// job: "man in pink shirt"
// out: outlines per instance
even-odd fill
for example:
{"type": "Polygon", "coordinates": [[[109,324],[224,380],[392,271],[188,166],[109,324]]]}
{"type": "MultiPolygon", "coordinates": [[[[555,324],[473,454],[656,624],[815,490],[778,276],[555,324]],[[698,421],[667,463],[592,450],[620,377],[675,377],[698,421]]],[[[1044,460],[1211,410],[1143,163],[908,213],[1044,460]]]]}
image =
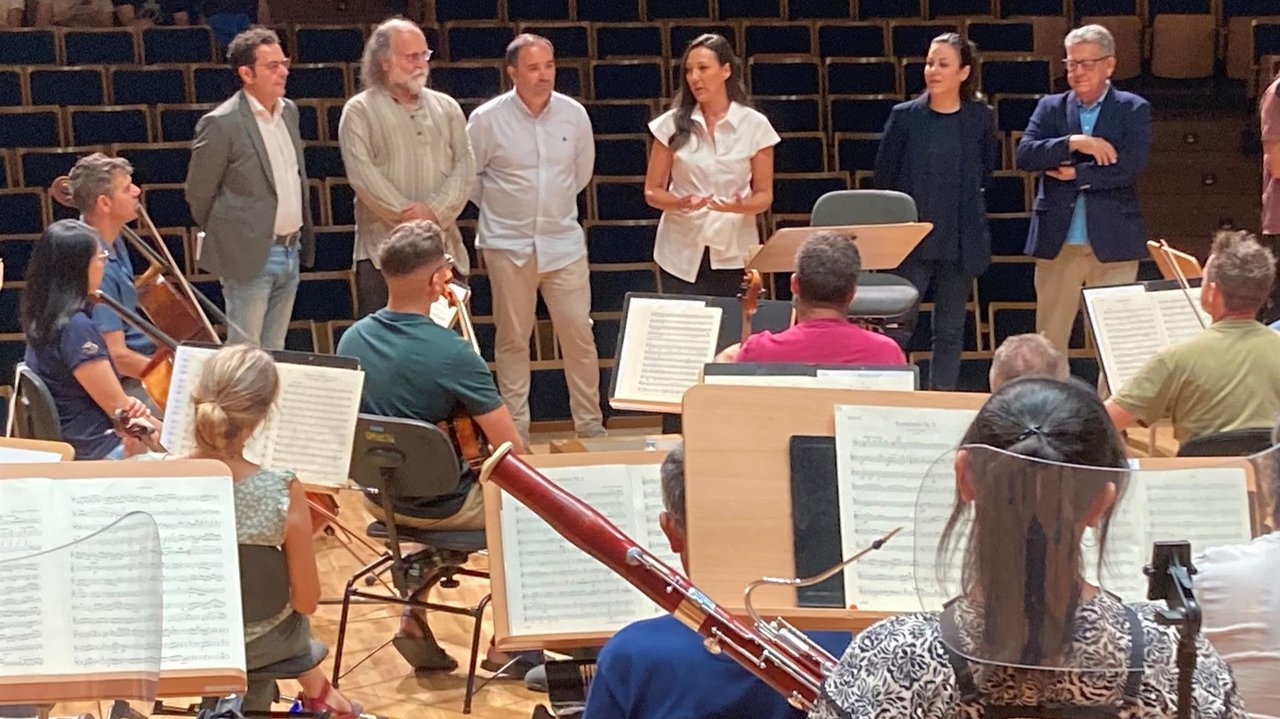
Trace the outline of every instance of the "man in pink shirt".
{"type": "MultiPolygon", "coordinates": [[[[1261,221],[1264,244],[1280,257],[1280,101],[1277,97],[1277,87],[1280,83],[1280,78],[1276,78],[1260,98],[1260,137],[1263,149],[1263,181],[1261,221]]],[[[1280,319],[1280,281],[1273,286],[1268,304],[1262,310],[1260,319],[1267,325],[1280,319]]]]}
{"type": "Polygon", "coordinates": [[[716,356],[718,362],[809,363],[813,364],[906,365],[903,351],[894,340],[849,322],[848,314],[862,266],[858,249],[847,235],[823,230],[810,236],[796,253],[796,270],[789,281],[796,313],[796,325],[777,334],[766,331],[752,335],[745,343],[732,345],[716,356]]]}

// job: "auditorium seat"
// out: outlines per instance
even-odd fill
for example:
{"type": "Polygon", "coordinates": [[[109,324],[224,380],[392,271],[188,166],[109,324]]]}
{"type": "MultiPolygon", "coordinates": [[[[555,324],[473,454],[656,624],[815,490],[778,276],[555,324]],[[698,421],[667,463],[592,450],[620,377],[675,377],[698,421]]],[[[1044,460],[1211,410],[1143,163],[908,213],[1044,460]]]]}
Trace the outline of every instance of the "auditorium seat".
{"type": "Polygon", "coordinates": [[[577,20],[581,22],[622,23],[642,21],[639,2],[618,2],[618,0],[576,0],[577,20]]]}
{"type": "Polygon", "coordinates": [[[778,173],[821,173],[829,171],[828,160],[827,138],[825,134],[820,132],[808,132],[806,133],[785,133],[781,135],[782,141],[774,147],[774,170],[778,173]]]}
{"type": "Polygon", "coordinates": [[[640,220],[657,219],[661,212],[647,205],[644,198],[644,176],[633,177],[597,177],[592,184],[594,195],[593,202],[596,218],[602,220],[640,220]]]}
{"type": "Polygon", "coordinates": [[[155,26],[142,29],[141,34],[142,55],[144,64],[197,63],[219,62],[216,44],[211,30],[204,26],[155,26]]]}
{"type": "Polygon", "coordinates": [[[837,96],[833,95],[828,97],[828,127],[832,133],[882,133],[893,106],[901,101],[901,97],[894,95],[853,95],[837,96]]]}
{"type": "Polygon", "coordinates": [[[577,59],[584,60],[593,59],[590,28],[587,24],[570,22],[526,22],[517,27],[517,33],[533,33],[547,38],[554,45],[556,61],[577,59]]]}
{"type": "Polygon", "coordinates": [[[1098,24],[1107,28],[1114,37],[1116,45],[1116,69],[1112,77],[1116,80],[1132,78],[1138,76],[1142,70],[1143,48],[1143,28],[1141,19],[1132,13],[1121,15],[1092,15],[1081,17],[1080,24],[1098,24]]]}
{"type": "Polygon", "coordinates": [[[130,65],[137,64],[139,59],[138,36],[133,28],[65,28],[60,35],[62,46],[63,63],[71,66],[100,64],[109,65],[130,65]]]}
{"type": "Polygon", "coordinates": [[[1138,0],[1073,0],[1073,9],[1077,16],[1136,16],[1138,12],[1138,0]]]}
{"type": "Polygon", "coordinates": [[[335,272],[316,273],[312,272],[305,272],[301,274],[293,309],[292,320],[308,320],[319,322],[350,319],[354,317],[355,299],[351,270],[339,273],[335,272]]]}
{"type": "MultiPolygon", "coordinates": [[[[6,275],[11,278],[20,278],[25,277],[28,264],[36,242],[38,242],[40,235],[35,233],[24,234],[0,235],[0,257],[4,258],[6,275]]],[[[38,214],[40,210],[39,204],[25,208],[19,207],[19,211],[27,211],[36,213],[31,221],[33,225],[43,220],[38,214]]],[[[0,208],[6,208],[6,197],[0,193],[0,208]]],[[[6,218],[0,215],[0,223],[6,222],[6,218]]]]}
{"type": "Polygon", "coordinates": [[[351,94],[345,66],[338,64],[315,64],[311,65],[297,64],[290,67],[288,79],[288,94],[292,99],[311,98],[331,98],[344,99],[351,94]]]}
{"type": "Polygon", "coordinates": [[[305,143],[304,152],[307,174],[309,178],[321,180],[331,177],[346,177],[340,148],[337,142],[313,143],[305,143]]]}
{"type": "Polygon", "coordinates": [[[582,60],[556,60],[555,90],[560,93],[577,99],[585,97],[588,93],[588,73],[587,66],[590,61],[582,60]]]}
{"type": "Polygon", "coordinates": [[[129,160],[134,166],[134,179],[137,184],[183,183],[185,179],[190,160],[191,147],[189,143],[177,142],[173,143],[154,143],[132,144],[122,143],[112,144],[111,153],[129,160]]]}
{"type": "Polygon", "coordinates": [[[592,310],[598,312],[617,312],[623,309],[626,294],[630,292],[654,293],[658,291],[658,272],[654,269],[633,270],[611,270],[603,267],[594,270],[591,284],[592,310]]]}
{"type": "Polygon", "coordinates": [[[984,195],[988,214],[1010,213],[1024,213],[1030,211],[1031,195],[1031,176],[1016,170],[1002,170],[994,173],[986,184],[984,195]]]}
{"type": "Polygon", "coordinates": [[[330,177],[323,181],[328,204],[331,224],[341,226],[355,224],[354,209],[355,192],[346,178],[340,177],[330,177]]]}
{"type": "Polygon", "coordinates": [[[8,149],[0,148],[0,189],[11,187],[16,187],[17,183],[13,168],[15,160],[13,151],[8,149]]]}
{"type": "MultiPolygon", "coordinates": [[[[184,194],[185,184],[179,183],[151,184],[142,185],[142,201],[153,221],[159,227],[193,227],[197,224],[192,216],[184,194]]],[[[141,184],[136,178],[135,183],[141,184]]]]}
{"type": "Polygon", "coordinates": [[[192,100],[196,103],[220,103],[231,97],[240,87],[240,82],[234,71],[227,64],[190,65],[192,92],[192,100]]]}
{"type": "Polygon", "coordinates": [[[106,104],[106,81],[104,68],[92,66],[84,67],[31,67],[26,70],[31,105],[97,105],[106,104]]]}
{"type": "Polygon", "coordinates": [[[781,19],[783,15],[781,0],[717,0],[717,17],[722,20],[730,20],[781,19]]]}
{"type": "Polygon", "coordinates": [[[613,264],[646,263],[652,261],[657,224],[655,220],[638,220],[606,221],[584,221],[589,264],[613,264]]]}
{"type": "MultiPolygon", "coordinates": [[[[0,189],[0,235],[40,235],[49,221],[45,208],[44,191],[35,187],[23,189],[0,189]]],[[[14,273],[16,269],[9,267],[6,272],[14,273]]],[[[10,274],[10,278],[23,276],[10,274]]],[[[5,256],[6,263],[9,258],[5,256]]]]}
{"type": "Polygon", "coordinates": [[[843,172],[827,172],[829,173],[775,174],[774,191],[774,201],[771,207],[772,212],[785,215],[804,215],[809,213],[817,199],[828,192],[849,189],[849,176],[843,172]]]}
{"type": "Polygon", "coordinates": [[[597,176],[640,176],[645,174],[647,168],[648,142],[650,136],[647,132],[643,134],[609,135],[595,134],[595,149],[596,153],[595,172],[597,176]]]}
{"type": "Polygon", "coordinates": [[[993,0],[928,0],[928,19],[945,18],[963,18],[989,16],[993,16],[993,0]]]}
{"type": "Polygon", "coordinates": [[[445,42],[448,48],[448,58],[450,62],[481,60],[495,60],[504,58],[506,48],[513,37],[510,26],[470,22],[472,23],[447,23],[444,27],[445,42]]]}
{"type": "Polygon", "coordinates": [[[316,253],[314,265],[310,269],[316,272],[337,272],[351,269],[353,264],[354,242],[354,226],[353,225],[318,226],[314,228],[316,253]]]}
{"type": "Polygon", "coordinates": [[[823,95],[822,72],[815,58],[758,56],[747,59],[750,94],[765,96],[823,95]]]}
{"type": "Polygon", "coordinates": [[[1000,0],[999,6],[1001,17],[1006,18],[1014,18],[1034,16],[1064,17],[1066,15],[1065,0],[1000,0]]]}
{"type": "Polygon", "coordinates": [[[95,146],[51,148],[20,148],[16,150],[21,183],[23,187],[45,189],[58,177],[67,174],[80,157],[96,152],[108,153],[109,149],[105,144],[95,146]]]}
{"type": "Polygon", "coordinates": [[[25,107],[0,107],[0,148],[38,147],[43,148],[54,148],[63,146],[67,140],[63,128],[63,119],[59,107],[46,105],[25,107]]]}
{"type": "Polygon", "coordinates": [[[655,100],[585,100],[583,103],[591,121],[594,132],[600,134],[622,134],[646,132],[649,121],[658,115],[655,100]]]}
{"type": "Polygon", "coordinates": [[[712,17],[710,0],[646,0],[645,5],[646,19],[651,21],[674,20],[708,20],[712,17]]]}
{"type": "Polygon", "coordinates": [[[889,54],[886,25],[878,22],[851,22],[845,23],[819,25],[817,29],[818,54],[823,57],[883,57],[889,54]]]}
{"type": "Polygon", "coordinates": [[[202,116],[217,106],[212,103],[192,104],[160,104],[156,108],[159,124],[159,142],[190,142],[194,137],[196,124],[202,116]]]}
{"type": "Polygon", "coordinates": [[[815,55],[814,32],[813,24],[806,22],[748,21],[743,23],[743,33],[744,43],[743,54],[748,57],[759,54],[777,55],[781,54],[804,55],[815,55]]]}
{"type": "Polygon", "coordinates": [[[994,100],[998,130],[1005,132],[1020,132],[1025,130],[1033,113],[1039,102],[1041,95],[1004,94],[994,100]]]}
{"type": "MultiPolygon", "coordinates": [[[[186,71],[184,67],[173,65],[154,65],[142,67],[110,67],[110,81],[113,103],[117,105],[140,104],[177,104],[191,102],[187,86],[186,71]]],[[[75,104],[92,104],[82,101],[75,104]]],[[[293,89],[291,77],[290,91],[293,89]]]]}
{"type": "Polygon", "coordinates": [[[998,57],[984,56],[980,63],[981,90],[989,97],[1005,94],[1046,94],[1052,91],[1052,82],[1050,62],[1046,58],[1028,57],[998,57]]]}
{"type": "Polygon", "coordinates": [[[540,21],[570,21],[572,14],[571,0],[507,0],[507,20],[512,21],[523,21],[527,20],[540,21]]]}
{"type": "MultiPolygon", "coordinates": [[[[732,25],[713,23],[693,23],[672,20],[665,23],[666,37],[667,46],[673,56],[680,56],[691,42],[702,34],[709,33],[717,34],[725,38],[738,55],[742,57],[737,28],[732,25]]],[[[686,0],[677,0],[683,2],[686,0]]]]}
{"type": "Polygon", "coordinates": [[[503,91],[503,70],[498,62],[463,62],[461,63],[432,63],[430,75],[430,84],[432,88],[458,99],[471,99],[483,102],[503,91]]]}
{"type": "Polygon", "coordinates": [[[621,23],[623,24],[595,25],[593,29],[596,55],[595,59],[602,60],[613,57],[630,58],[640,57],[647,58],[664,58],[674,53],[677,58],[684,49],[669,50],[665,43],[665,36],[660,25],[652,23],[621,23]]]}
{"type": "Polygon", "coordinates": [[[299,131],[302,141],[322,141],[326,140],[323,134],[320,116],[327,100],[299,98],[295,103],[299,116],[299,131]]]}
{"type": "Polygon", "coordinates": [[[15,107],[21,105],[28,104],[24,87],[21,69],[16,67],[0,67],[0,108],[15,107]]]}
{"type": "Polygon", "coordinates": [[[143,104],[107,106],[74,106],[66,108],[71,145],[103,144],[119,142],[134,143],[146,143],[152,141],[154,137],[151,126],[151,116],[148,106],[143,104]]]}
{"type": "Polygon", "coordinates": [[[903,86],[903,94],[908,98],[916,96],[925,90],[923,72],[925,65],[925,60],[922,56],[916,58],[901,58],[899,61],[903,86]]]}
{"type": "Polygon", "coordinates": [[[806,96],[752,97],[752,105],[767,117],[775,130],[780,133],[803,132],[818,132],[823,130],[825,112],[820,95],[806,96]]]}
{"type": "Polygon", "coordinates": [[[988,217],[988,224],[992,242],[992,255],[998,255],[1019,256],[1023,254],[1031,217],[1030,212],[1020,214],[1007,214],[996,217],[988,217]]]}
{"type": "Polygon", "coordinates": [[[458,21],[498,21],[503,19],[500,9],[502,4],[497,0],[435,0],[435,21],[443,23],[458,21]]]}
{"type": "Polygon", "coordinates": [[[663,65],[660,60],[638,59],[628,60],[595,61],[591,63],[591,86],[595,99],[619,99],[652,100],[666,96],[663,65]]]}
{"type": "Polygon", "coordinates": [[[857,4],[858,20],[901,19],[919,19],[923,17],[922,4],[921,0],[858,0],[857,4]]]}
{"type": "Polygon", "coordinates": [[[41,28],[2,28],[0,32],[0,65],[59,65],[63,63],[58,53],[58,45],[55,32],[51,29],[41,28]]]}
{"type": "Polygon", "coordinates": [[[802,2],[797,2],[793,0],[787,3],[787,20],[824,20],[828,19],[837,20],[846,20],[853,19],[852,4],[849,0],[806,0],[802,2]]]}
{"type": "MultiPolygon", "coordinates": [[[[835,137],[837,162],[836,169],[853,174],[865,171],[874,171],[876,157],[881,135],[877,133],[836,133],[835,137]]],[[[860,184],[856,184],[854,189],[865,189],[860,184]]]]}
{"type": "Polygon", "coordinates": [[[293,54],[293,60],[298,63],[360,63],[365,42],[365,33],[362,27],[357,25],[297,25],[293,32],[295,43],[293,54]]]}
{"type": "Polygon", "coordinates": [[[1253,22],[1258,21],[1280,23],[1280,15],[1273,14],[1263,17],[1244,15],[1227,16],[1225,44],[1226,74],[1231,79],[1246,81],[1247,85],[1252,83],[1255,59],[1253,41],[1253,22]]]}
{"type": "Polygon", "coordinates": [[[981,53],[997,52],[1006,53],[1031,54],[1036,53],[1035,34],[1035,24],[1029,21],[1017,20],[996,20],[984,18],[974,18],[965,22],[965,35],[975,43],[981,53]]]}
{"type": "Polygon", "coordinates": [[[898,67],[892,58],[879,57],[857,58],[829,58],[825,59],[826,83],[826,92],[832,95],[902,95],[898,67]]]}
{"type": "Polygon", "coordinates": [[[959,25],[953,22],[941,21],[924,22],[919,20],[911,21],[904,20],[889,22],[889,35],[892,54],[898,57],[925,57],[933,39],[942,34],[959,31],[959,25]]]}

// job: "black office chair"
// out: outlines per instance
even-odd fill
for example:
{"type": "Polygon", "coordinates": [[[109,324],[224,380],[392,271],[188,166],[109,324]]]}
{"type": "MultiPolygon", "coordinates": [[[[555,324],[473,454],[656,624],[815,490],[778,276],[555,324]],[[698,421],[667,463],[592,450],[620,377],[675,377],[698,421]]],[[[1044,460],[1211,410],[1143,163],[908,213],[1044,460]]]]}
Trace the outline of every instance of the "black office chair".
{"type": "Polygon", "coordinates": [[[1248,456],[1268,450],[1272,447],[1272,427],[1249,428],[1201,435],[1188,440],[1179,446],[1178,457],[1248,456]]]}
{"type": "MultiPolygon", "coordinates": [[[[283,551],[278,546],[242,545],[238,546],[241,587],[242,610],[245,623],[267,620],[280,614],[290,599],[290,585],[287,562],[283,551]]],[[[249,712],[268,711],[279,696],[276,682],[280,679],[294,679],[320,665],[328,653],[327,645],[312,638],[308,651],[297,656],[262,667],[250,668],[248,672],[248,690],[244,696],[243,709],[249,712]]]]}
{"type": "Polygon", "coordinates": [[[420,421],[360,414],[356,429],[350,476],[381,504],[385,520],[370,524],[367,535],[385,541],[388,550],[354,574],[345,587],[336,649],[332,683],[337,688],[340,679],[345,637],[352,600],[393,604],[470,617],[474,622],[463,709],[469,715],[475,686],[483,613],[490,601],[488,593],[474,606],[458,606],[433,603],[425,599],[433,587],[454,588],[460,585],[456,577],[466,576],[489,580],[489,573],[464,567],[471,555],[487,548],[484,530],[432,530],[397,526],[393,509],[397,498],[430,498],[455,491],[461,470],[457,452],[447,435],[434,425],[420,421]],[[390,573],[395,593],[372,591],[356,588],[359,583],[367,584],[390,573]],[[406,556],[401,553],[401,542],[425,544],[426,549],[406,556]]]}
{"type": "Polygon", "coordinates": [[[23,362],[18,362],[16,369],[15,386],[10,408],[10,436],[20,438],[53,441],[62,441],[59,414],[53,398],[45,382],[23,362]]]}

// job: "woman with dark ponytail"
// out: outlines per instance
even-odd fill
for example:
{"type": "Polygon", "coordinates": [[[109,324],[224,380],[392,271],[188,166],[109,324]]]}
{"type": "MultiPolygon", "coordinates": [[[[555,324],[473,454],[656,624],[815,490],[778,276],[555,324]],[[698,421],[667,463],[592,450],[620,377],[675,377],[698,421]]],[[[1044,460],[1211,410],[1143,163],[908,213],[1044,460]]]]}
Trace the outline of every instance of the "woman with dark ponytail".
{"type": "Polygon", "coordinates": [[[731,296],[738,291],[745,254],[759,242],[755,216],[768,211],[773,199],[773,146],[781,140],[765,116],[749,107],[741,65],[726,38],[715,34],[704,34],[692,40],[682,59],[683,79],[670,108],[648,125],[656,140],[651,147],[645,185],[646,204],[662,211],[653,254],[662,272],[662,291],[668,293],[731,296]]]}
{"type": "MultiPolygon", "coordinates": [[[[958,719],[991,716],[1173,719],[1177,704],[1177,629],[1157,623],[1155,613],[1163,604],[1125,603],[1090,581],[1081,546],[1086,530],[1093,530],[1100,559],[1104,554],[1113,511],[1127,484],[1127,463],[1123,444],[1094,389],[1074,380],[1028,377],[1005,384],[979,411],[954,458],[955,503],[933,558],[931,545],[915,555],[935,566],[916,569],[917,582],[958,565],[959,571],[937,588],[926,582],[916,587],[922,597],[940,594],[949,599],[945,611],[901,615],[877,623],[859,635],[827,680],[812,717],[852,719],[891,717],[958,719]]],[[[1231,671],[1203,635],[1198,638],[1191,715],[1194,719],[1247,719],[1231,671]]],[[[938,527],[916,526],[918,538],[938,527]]],[[[921,496],[936,496],[926,486],[921,496]]]]}
{"type": "Polygon", "coordinates": [[[965,322],[965,309],[973,278],[982,274],[990,263],[990,240],[982,187],[999,163],[999,145],[995,134],[994,111],[975,93],[975,46],[957,33],[945,33],[932,40],[923,70],[927,90],[915,99],[894,106],[885,127],[876,159],[875,182],[879,188],[905,192],[915,200],[920,220],[934,223],[934,229],[894,272],[913,282],[923,296],[932,286],[934,307],[931,317],[932,341],[930,389],[954,390],[958,380],[965,322]]]}

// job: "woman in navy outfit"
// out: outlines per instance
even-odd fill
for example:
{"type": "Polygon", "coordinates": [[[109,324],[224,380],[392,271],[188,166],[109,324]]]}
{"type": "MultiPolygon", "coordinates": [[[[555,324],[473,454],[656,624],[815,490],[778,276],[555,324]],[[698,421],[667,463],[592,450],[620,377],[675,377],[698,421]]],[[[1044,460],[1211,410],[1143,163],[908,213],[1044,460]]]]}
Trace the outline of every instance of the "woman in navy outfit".
{"type": "Polygon", "coordinates": [[[895,272],[913,283],[923,296],[933,288],[931,390],[951,390],[957,386],[965,323],[965,308],[973,281],[990,263],[990,239],[982,187],[999,162],[999,148],[995,133],[993,110],[975,94],[973,71],[975,46],[957,33],[946,33],[932,40],[923,70],[927,90],[915,99],[896,105],[892,110],[879,145],[875,173],[877,187],[905,192],[915,200],[920,220],[934,223],[934,228],[895,272]]]}

